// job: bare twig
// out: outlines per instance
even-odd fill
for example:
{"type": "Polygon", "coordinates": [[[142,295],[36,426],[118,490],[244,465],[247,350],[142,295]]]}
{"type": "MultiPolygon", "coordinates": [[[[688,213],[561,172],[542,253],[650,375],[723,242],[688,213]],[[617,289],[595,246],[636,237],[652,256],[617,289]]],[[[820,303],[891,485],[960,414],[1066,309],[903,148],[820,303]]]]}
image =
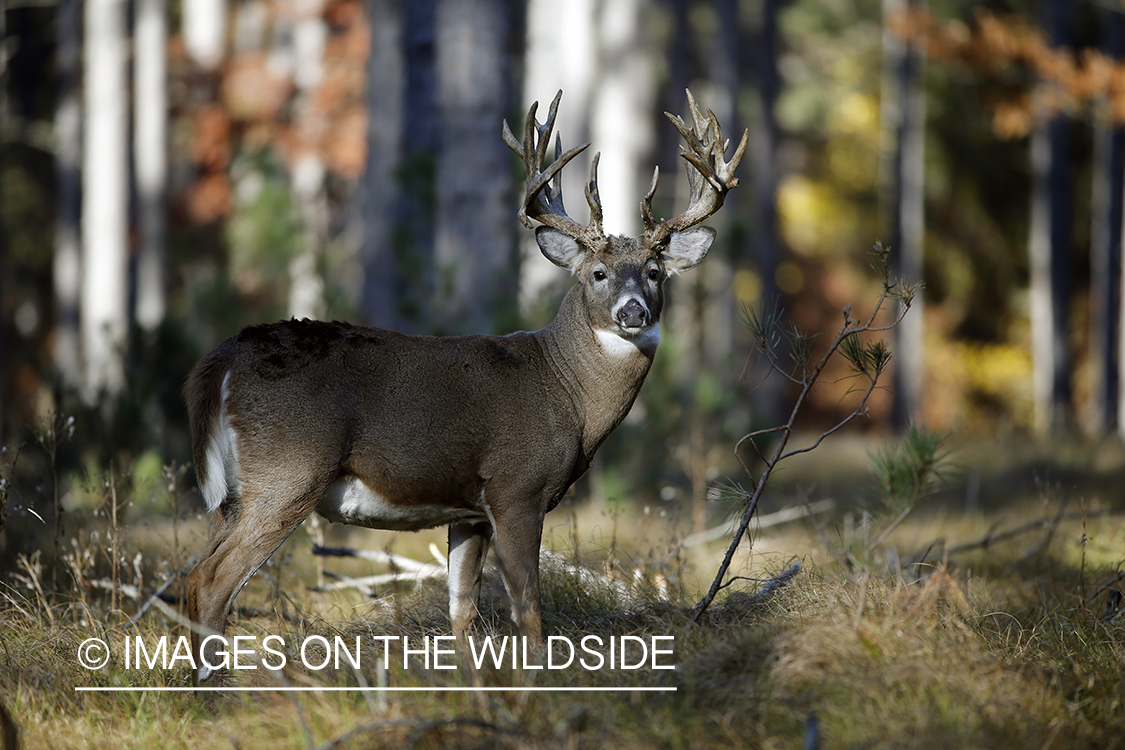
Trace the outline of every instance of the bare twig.
{"type": "Polygon", "coordinates": [[[1125,571],[1118,571],[1113,577],[1097,588],[1094,592],[1087,596],[1085,601],[1087,604],[1093,600],[1104,591],[1118,582],[1125,579],[1125,571]]]}
{"type": "MultiPolygon", "coordinates": [[[[709,590],[692,612],[688,622],[697,622],[723,587],[723,582],[737,549],[751,522],[769,478],[778,464],[789,457],[814,450],[828,437],[857,417],[867,413],[866,406],[890,357],[890,353],[881,342],[865,346],[860,340],[860,335],[890,330],[900,322],[908,311],[917,287],[890,280],[889,251],[877,242],[873,253],[882,273],[882,289],[874,308],[865,320],[855,320],[850,304],[843,309],[843,325],[825,352],[810,370],[802,361],[801,389],[784,425],[750,433],[735,443],[735,457],[753,480],[753,474],[740,455],[741,446],[751,438],[776,433],[780,437],[751,491],[744,495],[745,509],[709,590]],[[811,445],[786,452],[788,441],[793,434],[795,422],[809,395],[830,361],[838,352],[847,358],[857,376],[866,380],[865,386],[858,389],[862,394],[857,405],[841,421],[822,433],[811,445]],[[875,322],[888,298],[900,299],[902,304],[889,324],[878,326],[875,322]]],[[[772,371],[781,371],[767,343],[776,333],[758,321],[753,331],[762,349],[767,352],[767,361],[772,371]]],[[[776,325],[775,316],[771,325],[776,325]]]]}

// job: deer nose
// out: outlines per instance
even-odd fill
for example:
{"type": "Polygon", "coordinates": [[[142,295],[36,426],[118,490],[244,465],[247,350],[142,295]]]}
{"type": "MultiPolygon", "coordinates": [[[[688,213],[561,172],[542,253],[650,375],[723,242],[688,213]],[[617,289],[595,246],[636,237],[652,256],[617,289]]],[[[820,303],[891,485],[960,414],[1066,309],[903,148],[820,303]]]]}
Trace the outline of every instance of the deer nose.
{"type": "Polygon", "coordinates": [[[647,308],[635,299],[631,299],[618,310],[616,316],[618,324],[624,328],[638,328],[646,326],[649,322],[649,317],[647,308]]]}

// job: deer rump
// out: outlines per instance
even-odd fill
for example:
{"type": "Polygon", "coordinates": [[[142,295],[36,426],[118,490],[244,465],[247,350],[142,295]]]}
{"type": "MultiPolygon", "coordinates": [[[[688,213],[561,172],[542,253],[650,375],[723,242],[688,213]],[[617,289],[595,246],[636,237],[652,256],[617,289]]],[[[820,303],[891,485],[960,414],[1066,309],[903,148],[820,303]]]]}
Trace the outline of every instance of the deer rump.
{"type": "Polygon", "coordinates": [[[304,517],[315,509],[331,521],[389,530],[418,530],[459,522],[488,522],[493,504],[522,503],[533,516],[552,509],[589,463],[577,438],[583,432],[572,404],[549,397],[561,388],[533,337],[521,332],[509,336],[421,337],[339,323],[293,320],[251,327],[224,341],[195,367],[186,387],[199,483],[209,510],[227,524],[243,513],[304,517]],[[529,404],[537,411],[535,420],[526,419],[529,404]]]}

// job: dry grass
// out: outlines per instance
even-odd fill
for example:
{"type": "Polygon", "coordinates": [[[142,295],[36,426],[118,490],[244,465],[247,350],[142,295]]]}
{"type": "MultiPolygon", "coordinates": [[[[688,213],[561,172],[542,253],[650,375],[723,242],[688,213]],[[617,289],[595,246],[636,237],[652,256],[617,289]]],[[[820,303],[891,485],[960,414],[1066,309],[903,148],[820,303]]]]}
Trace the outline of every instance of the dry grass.
{"type": "MultiPolygon", "coordinates": [[[[839,516],[762,531],[739,555],[737,575],[758,580],[777,573],[797,554],[805,566],[794,581],[765,602],[751,596],[759,584],[739,580],[696,627],[686,620],[721,553],[722,542],[684,550],[676,544],[680,522],[641,510],[612,513],[588,506],[551,514],[546,541],[561,558],[544,567],[544,613],[548,635],[674,635],[676,669],[526,671],[508,668],[440,671],[392,664],[385,673],[373,657],[359,668],[311,670],[289,664],[279,678],[288,685],[505,686],[617,687],[668,686],[676,692],[472,693],[78,693],[74,686],[105,685],[184,686],[190,682],[188,668],[125,670],[118,653],[109,668],[91,673],[76,664],[77,648],[86,638],[101,637],[114,645],[136,635],[150,643],[181,630],[155,609],[131,625],[137,604],[126,596],[114,611],[106,591],[69,584],[54,588],[53,574],[31,558],[8,572],[0,589],[0,699],[17,722],[24,748],[217,747],[268,748],[450,747],[789,748],[802,746],[814,721],[822,748],[1111,748],[1125,745],[1125,615],[1106,610],[1110,590],[1096,591],[1115,575],[1125,548],[1125,520],[1101,511],[1122,509],[1119,490],[1064,491],[1041,483],[1040,488],[1003,497],[988,495],[969,513],[949,497],[908,517],[878,549],[870,548],[873,528],[858,507],[846,503],[839,516]],[[1040,517],[1043,525],[1002,541],[950,554],[947,550],[1040,517]],[[925,563],[911,567],[901,561],[930,547],[925,563]]],[[[448,633],[442,580],[382,590],[376,600],[352,592],[321,594],[308,591],[316,576],[307,535],[298,532],[241,596],[231,634],[282,635],[292,645],[307,636],[406,635],[414,638],[448,633]]],[[[86,581],[105,576],[104,550],[113,541],[126,561],[120,583],[139,577],[148,590],[172,564],[171,529],[156,522],[112,530],[90,518],[69,552],[86,581]]],[[[331,532],[328,544],[359,544],[427,560],[431,541],[444,550],[443,534],[391,535],[331,532]]],[[[510,634],[503,592],[492,570],[485,592],[480,634],[510,634]]],[[[179,546],[199,548],[203,529],[195,520],[174,530],[179,546]]],[[[373,573],[368,562],[333,559],[325,567],[353,575],[373,573]]],[[[229,678],[232,684],[276,684],[258,670],[229,678]]]]}

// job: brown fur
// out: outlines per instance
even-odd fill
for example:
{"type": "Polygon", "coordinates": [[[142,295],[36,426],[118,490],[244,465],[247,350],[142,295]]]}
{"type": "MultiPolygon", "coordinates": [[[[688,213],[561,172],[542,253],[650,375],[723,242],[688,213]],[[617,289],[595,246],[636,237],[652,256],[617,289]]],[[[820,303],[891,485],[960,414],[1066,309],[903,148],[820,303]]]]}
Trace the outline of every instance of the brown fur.
{"type": "MultiPolygon", "coordinates": [[[[450,523],[450,614],[455,633],[462,636],[473,620],[485,552],[492,541],[518,629],[536,641],[541,638],[538,563],[544,516],[588,467],[598,447],[628,413],[650,367],[658,339],[639,337],[640,347],[619,338],[612,312],[621,300],[643,300],[651,327],[658,323],[663,303],[664,255],[630,238],[612,238],[600,253],[573,247],[566,238],[540,236],[544,251],[561,249],[579,276],[552,323],[542,331],[504,336],[422,337],[335,322],[289,321],[250,327],[219,344],[190,374],[186,388],[200,486],[212,471],[237,468],[237,477],[216,513],[207,550],[187,581],[188,616],[206,631],[223,633],[227,612],[242,585],[335,486],[339,494],[328,510],[339,512],[349,491],[365,487],[363,514],[340,520],[385,528],[412,529],[450,523]],[[236,449],[220,466],[208,466],[208,451],[222,413],[233,431],[236,449]],[[597,331],[610,331],[607,350],[597,331]]],[[[690,256],[679,265],[701,261],[712,236],[709,231],[692,236],[690,256]]],[[[200,655],[200,633],[194,633],[195,652],[200,655]]]]}

